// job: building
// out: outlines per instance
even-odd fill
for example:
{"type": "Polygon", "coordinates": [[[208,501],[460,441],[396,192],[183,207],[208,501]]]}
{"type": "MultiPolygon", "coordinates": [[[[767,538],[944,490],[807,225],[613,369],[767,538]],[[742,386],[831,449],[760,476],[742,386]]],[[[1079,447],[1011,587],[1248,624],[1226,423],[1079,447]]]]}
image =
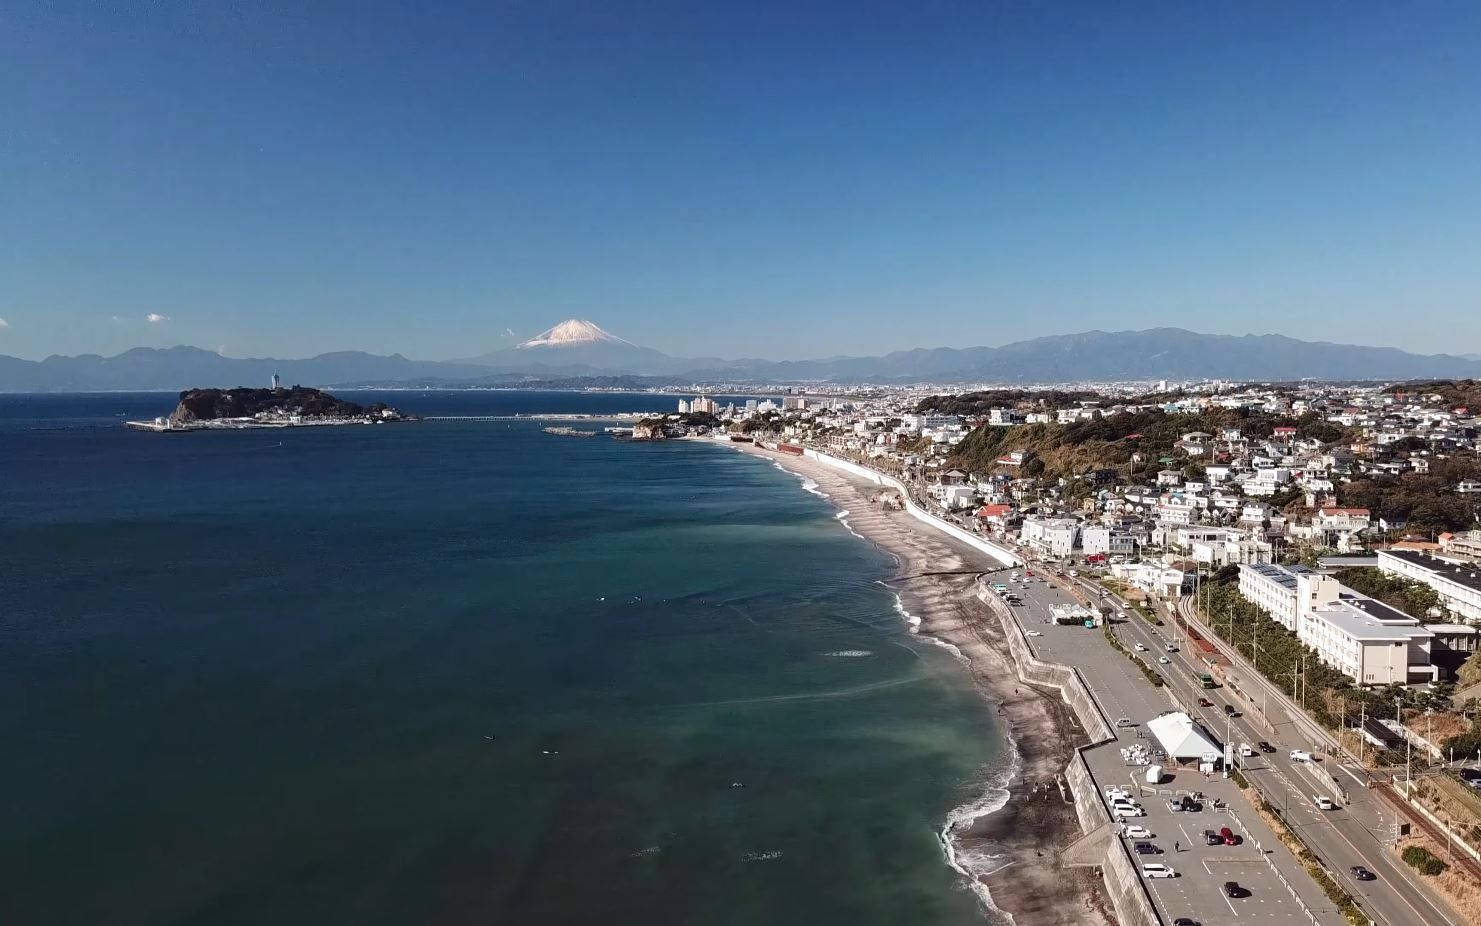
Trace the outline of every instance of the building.
{"type": "Polygon", "coordinates": [[[1161,715],[1147,722],[1146,728],[1156,741],[1167,758],[1168,763],[1180,766],[1199,765],[1213,765],[1222,759],[1224,750],[1213,737],[1186,713],[1173,711],[1161,715]]]}
{"type": "Polygon", "coordinates": [[[1295,632],[1297,627],[1297,576],[1311,572],[1306,566],[1284,566],[1268,563],[1242,564],[1239,569],[1239,591],[1244,598],[1263,610],[1286,629],[1295,632]]]}
{"type": "Polygon", "coordinates": [[[274,392],[281,388],[281,379],[278,373],[274,373],[271,378],[271,388],[274,392]]]}
{"type": "Polygon", "coordinates": [[[717,413],[717,405],[714,400],[706,396],[701,395],[695,398],[689,405],[689,412],[697,414],[708,414],[713,415],[717,413]]]}
{"type": "Polygon", "coordinates": [[[1069,557],[1075,548],[1079,535],[1079,523],[1071,519],[1050,519],[1034,517],[1023,520],[1020,537],[1022,542],[1035,552],[1043,556],[1056,557],[1069,557]]]}
{"type": "Polygon", "coordinates": [[[1099,555],[1113,556],[1134,554],[1136,539],[1127,531],[1104,527],[1085,527],[1081,533],[1081,544],[1084,555],[1088,557],[1099,555]]]}
{"type": "Polygon", "coordinates": [[[1441,558],[1416,551],[1389,548],[1378,551],[1378,566],[1386,573],[1396,575],[1428,585],[1435,590],[1443,606],[1453,614],[1470,623],[1481,623],[1481,564],[1441,558]]]}
{"type": "Polygon", "coordinates": [[[1414,618],[1342,586],[1334,577],[1314,572],[1297,575],[1297,634],[1300,641],[1314,650],[1321,661],[1351,677],[1359,685],[1410,684],[1437,680],[1438,674],[1430,656],[1435,634],[1414,618]]]}
{"type": "Polygon", "coordinates": [[[1481,531],[1469,531],[1465,533],[1452,536],[1443,548],[1445,557],[1470,562],[1481,562],[1481,531]]]}
{"type": "Polygon", "coordinates": [[[690,410],[690,403],[688,400],[680,399],[677,404],[677,411],[681,414],[687,414],[690,410]]]}

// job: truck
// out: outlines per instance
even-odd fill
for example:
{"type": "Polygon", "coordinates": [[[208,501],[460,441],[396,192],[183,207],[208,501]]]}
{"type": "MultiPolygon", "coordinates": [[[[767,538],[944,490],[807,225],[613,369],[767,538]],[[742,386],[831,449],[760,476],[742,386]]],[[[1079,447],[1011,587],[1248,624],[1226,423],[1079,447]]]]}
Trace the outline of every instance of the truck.
{"type": "Polygon", "coordinates": [[[1213,689],[1218,687],[1216,682],[1210,673],[1200,673],[1198,677],[1201,689],[1213,689]]]}

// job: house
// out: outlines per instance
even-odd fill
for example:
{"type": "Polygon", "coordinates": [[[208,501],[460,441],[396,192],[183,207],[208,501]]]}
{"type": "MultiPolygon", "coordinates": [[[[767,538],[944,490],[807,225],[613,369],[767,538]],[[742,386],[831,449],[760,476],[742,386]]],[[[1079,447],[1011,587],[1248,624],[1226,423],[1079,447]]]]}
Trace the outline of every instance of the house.
{"type": "Polygon", "coordinates": [[[1456,492],[1464,495],[1477,494],[1481,494],[1481,480],[1472,480],[1468,479],[1459,482],[1456,487],[1456,492]]]}
{"type": "Polygon", "coordinates": [[[1080,529],[1079,522],[1072,519],[1032,517],[1024,520],[1020,533],[1020,538],[1023,543],[1041,555],[1053,557],[1069,557],[1076,546],[1080,529]]]}
{"type": "Polygon", "coordinates": [[[1157,486],[1177,486],[1182,483],[1183,475],[1181,470],[1166,469],[1161,471],[1157,474],[1157,486]]]}
{"type": "Polygon", "coordinates": [[[1099,526],[1097,527],[1085,527],[1081,533],[1081,545],[1083,553],[1087,558],[1093,556],[1121,556],[1134,554],[1136,541],[1129,531],[1108,527],[1099,526]]]}

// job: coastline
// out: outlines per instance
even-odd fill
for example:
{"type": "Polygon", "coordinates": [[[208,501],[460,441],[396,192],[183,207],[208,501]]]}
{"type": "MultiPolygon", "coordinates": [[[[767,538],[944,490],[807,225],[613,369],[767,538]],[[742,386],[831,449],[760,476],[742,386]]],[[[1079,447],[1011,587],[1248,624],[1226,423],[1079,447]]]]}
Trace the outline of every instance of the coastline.
{"type": "Polygon", "coordinates": [[[849,532],[895,557],[899,574],[884,583],[896,594],[897,608],[913,633],[954,652],[996,713],[1012,756],[1003,780],[989,783],[982,794],[949,812],[940,833],[945,860],[989,908],[1020,926],[1071,924],[1113,924],[1115,920],[1095,868],[1063,866],[1062,851],[1082,836],[1074,805],[1061,796],[1062,774],[1075,750],[1087,737],[1056,690],[1040,690],[1019,681],[999,622],[976,596],[976,573],[1001,567],[954,542],[901,511],[889,511],[875,500],[888,490],[805,457],[769,451],[749,443],[727,445],[768,461],[803,480],[803,489],[825,497],[841,512],[836,516],[849,532]]]}

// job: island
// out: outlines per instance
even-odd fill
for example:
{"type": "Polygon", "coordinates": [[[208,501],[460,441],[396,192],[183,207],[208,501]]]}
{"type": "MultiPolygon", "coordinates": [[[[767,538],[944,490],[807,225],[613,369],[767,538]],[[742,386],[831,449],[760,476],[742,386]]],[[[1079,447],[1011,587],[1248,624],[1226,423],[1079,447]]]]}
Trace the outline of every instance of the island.
{"type": "Polygon", "coordinates": [[[363,406],[310,387],[294,386],[265,389],[244,388],[226,389],[191,389],[180,393],[178,405],[168,417],[158,417],[149,421],[127,421],[126,426],[133,429],[156,432],[171,432],[371,424],[415,420],[383,402],[363,406]]]}

